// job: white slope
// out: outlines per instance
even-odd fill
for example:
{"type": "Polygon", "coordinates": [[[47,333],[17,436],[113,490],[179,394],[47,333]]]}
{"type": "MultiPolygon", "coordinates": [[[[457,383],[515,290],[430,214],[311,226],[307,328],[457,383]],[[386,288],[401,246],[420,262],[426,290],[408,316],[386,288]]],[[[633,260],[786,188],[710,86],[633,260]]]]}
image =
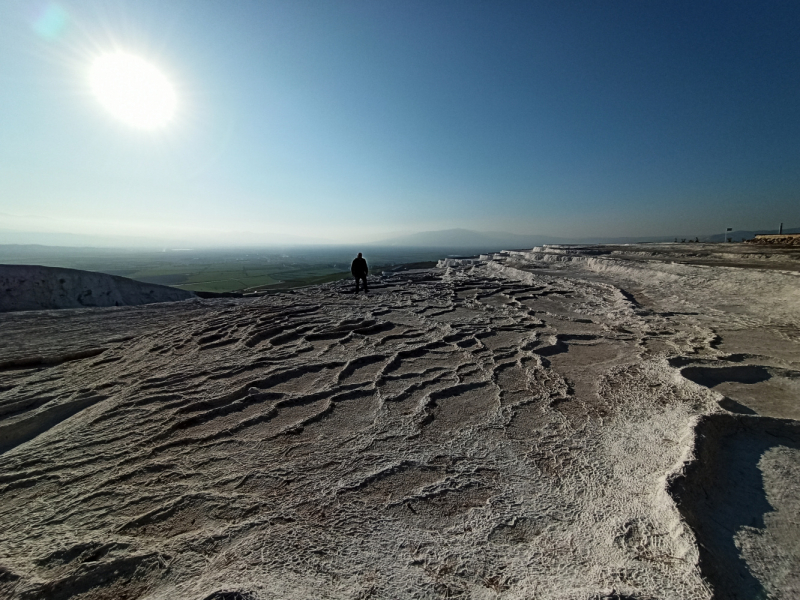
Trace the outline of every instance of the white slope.
{"type": "Polygon", "coordinates": [[[149,284],[122,277],[81,270],[30,265],[0,265],[0,312],[11,311],[120,306],[128,306],[184,300],[196,297],[192,292],[155,284],[149,284]]]}

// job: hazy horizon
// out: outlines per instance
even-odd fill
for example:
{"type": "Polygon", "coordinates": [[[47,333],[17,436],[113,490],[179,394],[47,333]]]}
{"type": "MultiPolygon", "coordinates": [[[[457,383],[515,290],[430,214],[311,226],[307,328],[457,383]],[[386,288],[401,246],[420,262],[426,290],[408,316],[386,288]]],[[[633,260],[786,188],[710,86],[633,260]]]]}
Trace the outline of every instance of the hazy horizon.
{"type": "MultiPolygon", "coordinates": [[[[664,242],[683,239],[706,241],[721,241],[727,235],[740,242],[742,236],[751,237],[756,233],[778,233],[778,227],[759,230],[739,230],[728,232],[681,233],[661,236],[591,236],[583,238],[570,238],[547,235],[524,235],[505,232],[456,229],[429,231],[366,242],[334,242],[327,240],[284,237],[276,240],[266,236],[239,234],[237,244],[223,239],[214,244],[207,239],[164,239],[58,233],[12,232],[0,230],[0,247],[21,246],[40,246],[44,248],[77,248],[104,250],[180,251],[184,250],[213,251],[238,251],[287,248],[297,249],[324,248],[336,249],[385,248],[470,249],[484,251],[495,251],[503,249],[516,249],[545,244],[594,244],[650,242],[664,242]]],[[[789,227],[784,224],[783,231],[787,233],[800,233],[800,227],[789,227]]]]}
{"type": "Polygon", "coordinates": [[[374,2],[221,4],[208,1],[105,0],[8,3],[0,6],[0,224],[0,239],[30,234],[46,241],[85,236],[131,244],[244,245],[267,237],[275,244],[360,244],[450,228],[569,239],[711,235],[726,230],[769,230],[800,225],[800,79],[800,47],[796,43],[800,5],[781,3],[640,3],[506,4],[430,2],[374,2]],[[117,72],[128,63],[113,60],[121,53],[144,70],[117,72]]]}

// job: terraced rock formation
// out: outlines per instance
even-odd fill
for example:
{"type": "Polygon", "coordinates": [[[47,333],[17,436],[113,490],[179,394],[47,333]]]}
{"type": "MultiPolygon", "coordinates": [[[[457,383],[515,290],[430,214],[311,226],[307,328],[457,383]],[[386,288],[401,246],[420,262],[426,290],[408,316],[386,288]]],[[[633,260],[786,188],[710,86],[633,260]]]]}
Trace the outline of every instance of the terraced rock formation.
{"type": "Polygon", "coordinates": [[[768,312],[797,281],[794,273],[742,270],[738,277],[769,280],[775,293],[733,307],[729,269],[610,258],[608,266],[586,260],[557,263],[513,253],[440,269],[401,272],[370,284],[369,296],[354,296],[343,282],[268,297],[47,313],[19,313],[0,316],[0,327],[9,333],[0,350],[0,595],[17,599],[185,598],[203,600],[238,598],[670,598],[792,597],[797,591],[798,434],[794,391],[799,381],[797,312],[790,305],[768,312]]]}

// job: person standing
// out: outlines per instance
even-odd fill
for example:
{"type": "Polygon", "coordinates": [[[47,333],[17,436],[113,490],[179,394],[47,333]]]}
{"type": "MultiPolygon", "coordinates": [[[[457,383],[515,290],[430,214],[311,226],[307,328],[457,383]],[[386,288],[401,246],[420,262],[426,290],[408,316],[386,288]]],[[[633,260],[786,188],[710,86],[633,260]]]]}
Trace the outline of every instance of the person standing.
{"type": "Polygon", "coordinates": [[[355,293],[359,293],[359,286],[360,280],[363,280],[364,288],[364,292],[367,293],[367,282],[368,268],[366,260],[362,257],[362,253],[359,252],[357,258],[354,259],[351,266],[351,272],[355,280],[355,293]]]}

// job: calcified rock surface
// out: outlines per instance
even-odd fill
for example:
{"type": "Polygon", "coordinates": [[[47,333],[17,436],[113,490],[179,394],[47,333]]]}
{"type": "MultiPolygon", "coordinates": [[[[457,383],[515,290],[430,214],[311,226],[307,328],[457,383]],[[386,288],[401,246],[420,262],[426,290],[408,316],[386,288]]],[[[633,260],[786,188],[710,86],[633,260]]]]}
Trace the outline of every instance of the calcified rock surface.
{"type": "MultiPolygon", "coordinates": [[[[659,599],[797,597],[800,484],[798,274],[790,270],[691,265],[696,246],[539,248],[375,280],[369,296],[352,296],[349,281],[256,299],[192,301],[147,307],[8,314],[1,317],[0,426],[0,595],[21,599],[444,598],[659,599]]],[[[755,268],[771,258],[747,257],[755,268]]],[[[719,255],[702,262],[732,262],[719,255]]]]}
{"type": "Polygon", "coordinates": [[[177,301],[195,297],[193,292],[156,284],[148,284],[123,277],[81,270],[31,265],[0,265],[0,312],[93,307],[128,306],[177,301]]]}

